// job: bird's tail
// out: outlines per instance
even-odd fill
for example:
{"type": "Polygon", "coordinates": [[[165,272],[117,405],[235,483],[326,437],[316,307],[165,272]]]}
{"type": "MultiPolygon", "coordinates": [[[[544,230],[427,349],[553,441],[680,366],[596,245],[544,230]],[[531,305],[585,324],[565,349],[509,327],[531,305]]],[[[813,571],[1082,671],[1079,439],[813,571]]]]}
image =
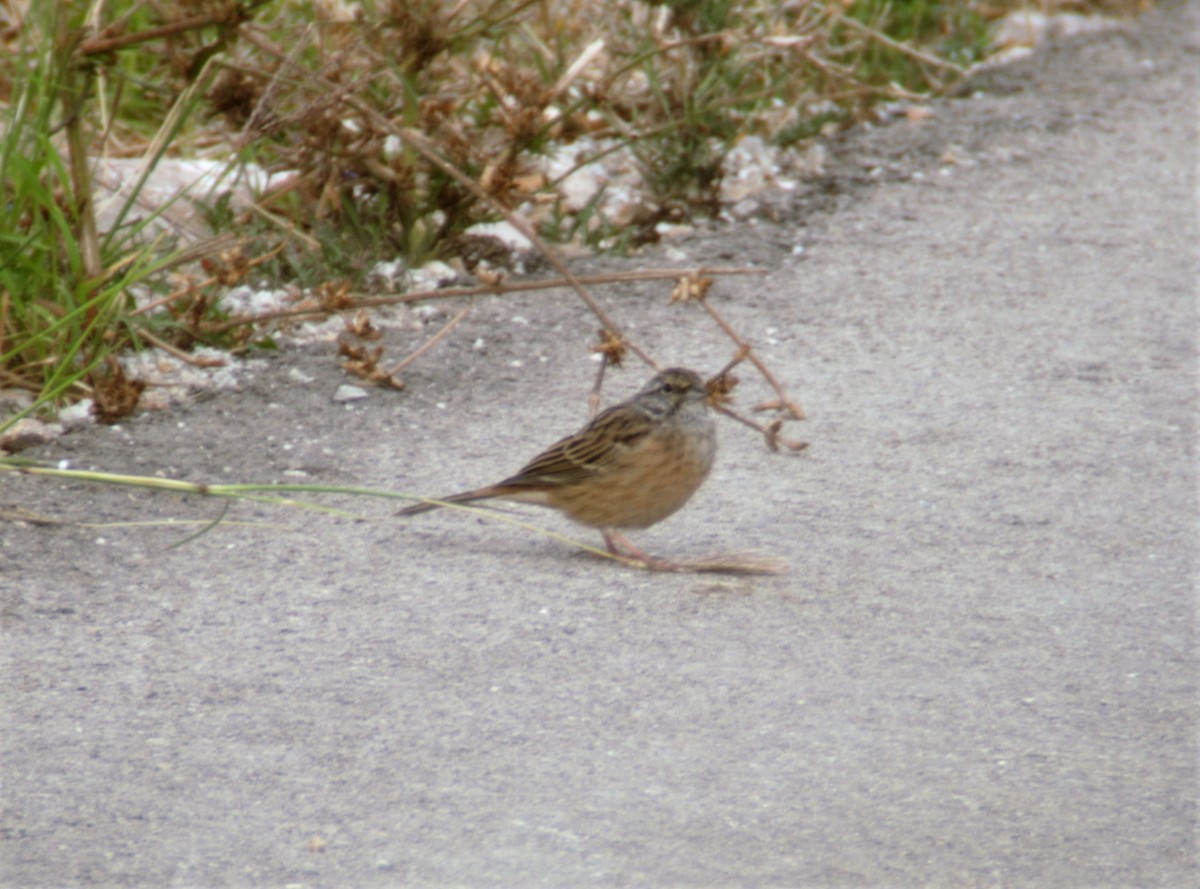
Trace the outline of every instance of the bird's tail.
{"type": "Polygon", "coordinates": [[[441,502],[422,502],[398,511],[396,516],[407,516],[421,513],[439,508],[445,503],[462,503],[489,498],[497,495],[490,489],[484,488],[435,499],[441,502]]]}

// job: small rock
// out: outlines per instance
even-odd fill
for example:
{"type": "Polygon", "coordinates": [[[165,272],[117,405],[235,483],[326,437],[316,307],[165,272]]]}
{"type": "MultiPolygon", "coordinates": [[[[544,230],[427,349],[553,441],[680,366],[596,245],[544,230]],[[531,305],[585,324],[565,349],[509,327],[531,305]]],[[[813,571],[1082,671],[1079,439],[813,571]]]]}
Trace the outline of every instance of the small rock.
{"type": "Polygon", "coordinates": [[[801,178],[810,179],[823,177],[826,172],[827,149],[820,143],[813,143],[807,147],[796,161],[795,170],[801,178]]]}
{"type": "Polygon", "coordinates": [[[347,403],[368,398],[370,393],[360,387],[348,384],[341,384],[332,397],[333,402],[338,403],[347,403]]]}
{"type": "Polygon", "coordinates": [[[33,401],[32,395],[24,390],[16,389],[0,389],[0,412],[15,412],[23,410],[31,405],[33,401]]]}
{"type": "Polygon", "coordinates": [[[1049,40],[1060,40],[1081,34],[1096,33],[1114,30],[1127,29],[1128,25],[1116,19],[1103,16],[1091,16],[1078,13],[1067,12],[1050,15],[1027,9],[1014,10],[994,25],[992,41],[993,48],[1000,49],[1035,46],[1049,40]]]}
{"type": "Polygon", "coordinates": [[[40,420],[28,417],[19,421],[0,435],[0,449],[13,453],[50,442],[63,433],[63,427],[57,423],[47,424],[40,420]]]}
{"type": "Polygon", "coordinates": [[[411,272],[409,280],[409,291],[419,291],[434,290],[454,284],[458,278],[458,273],[451,267],[443,262],[435,260],[427,263],[411,272]]]}
{"type": "Polygon", "coordinates": [[[466,230],[466,234],[474,236],[488,236],[496,238],[514,252],[525,252],[532,249],[532,244],[526,235],[519,231],[510,223],[506,221],[491,223],[480,223],[472,226],[466,230]]]}
{"type": "Polygon", "coordinates": [[[749,198],[740,201],[730,208],[730,214],[734,219],[745,220],[755,215],[759,208],[759,201],[749,198]]]}
{"type": "Polygon", "coordinates": [[[94,422],[94,416],[92,412],[92,399],[84,399],[79,402],[64,408],[59,412],[58,421],[66,431],[71,431],[94,422]]]}
{"type": "Polygon", "coordinates": [[[387,262],[379,262],[369,270],[364,279],[364,283],[374,290],[385,293],[401,293],[409,289],[410,281],[409,269],[407,264],[403,259],[387,262]]]}

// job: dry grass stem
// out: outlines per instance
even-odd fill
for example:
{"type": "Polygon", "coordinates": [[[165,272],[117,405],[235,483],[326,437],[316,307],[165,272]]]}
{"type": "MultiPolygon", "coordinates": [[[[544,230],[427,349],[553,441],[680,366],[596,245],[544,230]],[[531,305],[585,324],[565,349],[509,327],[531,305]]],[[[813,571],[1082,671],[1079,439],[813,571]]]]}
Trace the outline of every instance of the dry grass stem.
{"type": "Polygon", "coordinates": [[[592,350],[601,353],[601,360],[597,370],[592,389],[588,396],[589,416],[594,418],[599,410],[603,381],[609,364],[619,365],[625,348],[618,338],[609,331],[605,329],[600,331],[601,344],[592,350]]]}
{"type": "MultiPolygon", "coordinates": [[[[78,47],[78,54],[85,56],[102,56],[123,48],[216,25],[225,25],[236,24],[224,9],[219,13],[196,16],[135,32],[111,37],[98,37],[81,42],[78,47]]],[[[235,8],[231,5],[225,8],[231,10],[235,8]]]]}
{"type": "MultiPolygon", "coordinates": [[[[462,288],[447,288],[383,296],[349,293],[350,301],[345,310],[371,308],[433,300],[480,296],[492,296],[569,287],[571,283],[563,277],[543,280],[493,284],[462,288]]],[[[208,334],[218,334],[246,325],[260,325],[266,322],[288,318],[320,316],[322,311],[313,305],[291,309],[282,309],[251,315],[240,315],[206,328],[208,334]]],[[[651,269],[640,271],[580,276],[575,280],[592,285],[670,279],[680,276],[681,269],[651,269]]],[[[705,275],[765,275],[767,270],[750,268],[702,267],[696,271],[705,275]]],[[[176,295],[186,295],[186,289],[176,295]]]]}
{"type": "MultiPolygon", "coordinates": [[[[744,358],[749,360],[778,395],[781,403],[788,411],[793,419],[800,420],[805,419],[805,415],[801,407],[791,399],[772,373],[754,352],[752,346],[741,337],[732,327],[712,306],[709,301],[703,299],[698,302],[723,331],[732,339],[739,348],[739,355],[745,350],[744,358]]],[[[744,360],[740,357],[738,361],[744,360]]]]}
{"type": "Polygon", "coordinates": [[[178,359],[194,367],[206,368],[221,367],[226,365],[225,361],[219,358],[198,356],[187,352],[164,341],[143,328],[138,332],[138,336],[154,346],[164,351],[178,359]]]}
{"type": "Polygon", "coordinates": [[[794,452],[798,452],[808,447],[809,443],[785,438],[779,435],[782,425],[782,420],[778,419],[765,426],[740,414],[720,403],[710,403],[712,409],[750,428],[763,435],[768,447],[773,451],[778,452],[780,444],[794,452]]]}
{"type": "MultiPolygon", "coordinates": [[[[144,315],[184,298],[198,293],[212,287],[226,283],[222,275],[217,274],[200,281],[192,283],[131,311],[130,316],[144,315]]],[[[191,250],[187,261],[202,260],[227,250],[241,247],[237,240],[226,235],[205,243],[203,251],[191,250]]],[[[281,244],[266,253],[246,262],[243,270],[247,271],[272,259],[284,250],[285,245],[281,244]]],[[[238,323],[257,323],[252,320],[238,323]]]]}
{"type": "Polygon", "coordinates": [[[490,205],[534,245],[607,329],[619,336],[628,348],[650,366],[656,364],[646,352],[626,335],[599,305],[584,284],[574,274],[555,250],[539,236],[535,229],[519,214],[504,206],[470,178],[459,171],[440,156],[436,148],[424,136],[410,129],[395,126],[372,109],[359,103],[359,110],[370,114],[377,122],[418,151],[429,161],[456,180],[479,198],[490,205]]]}
{"type": "Polygon", "coordinates": [[[391,375],[395,375],[401,370],[414,362],[448,336],[469,313],[474,304],[469,302],[433,336],[409,355],[390,368],[387,372],[391,375]]]}
{"type": "Polygon", "coordinates": [[[961,76],[966,73],[965,69],[947,59],[935,56],[917,49],[905,43],[894,40],[881,32],[845,15],[838,15],[834,18],[838,23],[846,26],[894,50],[933,67],[952,71],[956,75],[961,76]]]}

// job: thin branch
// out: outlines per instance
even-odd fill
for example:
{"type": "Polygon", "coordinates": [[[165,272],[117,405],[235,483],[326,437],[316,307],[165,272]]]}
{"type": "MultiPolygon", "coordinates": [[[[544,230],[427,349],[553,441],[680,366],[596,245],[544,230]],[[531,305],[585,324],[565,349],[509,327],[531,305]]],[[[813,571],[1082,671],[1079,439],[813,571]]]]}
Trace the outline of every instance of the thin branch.
{"type": "Polygon", "coordinates": [[[755,366],[765,379],[775,390],[779,397],[781,404],[786,408],[793,418],[798,420],[805,419],[805,414],[801,407],[789,397],[783,388],[766,366],[755,354],[751,345],[744,340],[739,335],[710,304],[708,300],[702,298],[697,301],[729,337],[742,349],[746,350],[746,357],[755,366]]]}
{"type": "MultiPolygon", "coordinates": [[[[424,135],[409,127],[399,126],[358,97],[348,93],[343,100],[344,104],[354,109],[380,129],[390,133],[405,143],[429,162],[499,214],[536,247],[605,327],[621,338],[630,349],[649,366],[655,366],[653,359],[624,333],[616,322],[607,315],[579,278],[572,273],[557,251],[549,246],[526,219],[506,206],[442,156],[436,145],[424,135]]],[[[244,37],[270,54],[282,57],[282,51],[267,39],[247,31],[244,37]]],[[[337,85],[326,78],[314,75],[313,82],[318,84],[328,93],[341,93],[347,88],[347,84],[337,85]]]]}
{"type": "MultiPolygon", "coordinates": [[[[491,284],[465,288],[449,288],[383,296],[353,296],[353,302],[345,306],[344,311],[440,299],[493,295],[561,288],[571,285],[564,277],[537,281],[491,284]]],[[[209,334],[219,334],[240,326],[287,318],[326,314],[324,310],[313,306],[290,309],[281,309],[250,316],[239,316],[204,330],[209,334]]],[[[686,269],[654,269],[642,271],[579,276],[575,279],[586,284],[598,284],[673,279],[692,272],[686,269]]],[[[753,274],[766,274],[764,269],[715,267],[698,269],[693,273],[709,276],[753,274]]]]}
{"type": "MultiPolygon", "coordinates": [[[[220,283],[220,276],[213,276],[199,282],[184,287],[130,312],[131,317],[146,314],[166,304],[195,292],[220,283]]],[[[187,259],[181,261],[189,261],[207,256],[236,245],[233,239],[224,240],[215,239],[218,243],[206,242],[202,251],[193,252],[194,248],[189,248],[187,259]]],[[[248,262],[246,266],[247,271],[269,260],[280,253],[284,248],[284,243],[248,262]]],[[[172,261],[173,266],[180,264],[181,260],[177,258],[172,261]]],[[[222,329],[228,329],[236,324],[222,329]]]]}
{"type": "Polygon", "coordinates": [[[136,32],[109,37],[97,37],[81,42],[77,51],[84,56],[105,54],[129,46],[179,34],[187,31],[201,29],[209,26],[229,23],[229,16],[223,12],[215,15],[212,14],[192,17],[136,32]]]}
{"type": "Polygon", "coordinates": [[[474,181],[441,157],[436,147],[426,137],[412,129],[398,126],[355,97],[349,96],[346,102],[372,119],[376,125],[386,129],[408,144],[425,158],[498,212],[536,247],[605,327],[620,337],[631,350],[648,365],[655,366],[653,359],[624,333],[619,325],[602,309],[580,278],[574,275],[558,253],[541,238],[531,224],[521,216],[503,205],[474,181]]]}
{"type": "Polygon", "coordinates": [[[432,337],[408,356],[389,369],[385,371],[389,376],[393,376],[419,358],[447,336],[466,316],[474,306],[473,302],[469,303],[432,337]]]}
{"type": "Polygon", "coordinates": [[[950,70],[960,76],[965,75],[966,70],[959,65],[926,53],[907,44],[897,41],[874,29],[856,20],[843,15],[838,15],[835,20],[883,44],[888,47],[917,60],[938,68],[950,70]]]}
{"type": "MultiPolygon", "coordinates": [[[[84,132],[82,114],[83,99],[89,92],[92,72],[82,65],[68,65],[64,73],[59,98],[64,118],[68,151],[68,169],[71,185],[73,204],[73,221],[77,226],[77,236],[85,277],[98,283],[103,273],[97,222],[95,212],[95,199],[87,152],[87,138],[84,132]]],[[[65,43],[65,38],[60,38],[60,45],[65,43]]],[[[64,30],[66,16],[62,16],[64,30]]]]}
{"type": "Polygon", "coordinates": [[[780,442],[793,451],[799,451],[808,447],[808,443],[779,437],[782,421],[777,419],[766,427],[720,404],[712,404],[711,407],[718,412],[764,435],[771,450],[776,451],[780,442]]]}
{"type": "Polygon", "coordinates": [[[588,398],[589,412],[589,416],[594,418],[598,412],[603,382],[610,360],[607,352],[602,352],[601,359],[597,371],[592,390],[588,398]]]}
{"type": "Polygon", "coordinates": [[[204,368],[225,366],[226,362],[223,359],[197,356],[186,352],[154,336],[145,329],[137,330],[137,336],[144,339],[152,345],[164,351],[178,359],[192,366],[204,368]]]}

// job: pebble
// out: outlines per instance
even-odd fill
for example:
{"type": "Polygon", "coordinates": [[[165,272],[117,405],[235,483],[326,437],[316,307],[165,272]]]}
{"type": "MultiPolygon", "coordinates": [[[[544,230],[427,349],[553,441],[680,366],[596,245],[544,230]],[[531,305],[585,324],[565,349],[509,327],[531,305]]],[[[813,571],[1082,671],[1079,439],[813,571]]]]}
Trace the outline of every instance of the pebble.
{"type": "Polygon", "coordinates": [[[93,423],[95,418],[92,412],[93,401],[89,398],[63,408],[58,414],[58,421],[65,430],[72,431],[80,427],[93,423]]]}
{"type": "Polygon", "coordinates": [[[332,397],[332,401],[336,403],[347,403],[368,398],[370,393],[360,387],[348,384],[341,384],[332,397]]]}
{"type": "Polygon", "coordinates": [[[0,450],[14,453],[35,446],[46,444],[62,434],[63,428],[58,423],[47,424],[35,418],[27,417],[17,422],[3,433],[0,437],[0,450]]]}

